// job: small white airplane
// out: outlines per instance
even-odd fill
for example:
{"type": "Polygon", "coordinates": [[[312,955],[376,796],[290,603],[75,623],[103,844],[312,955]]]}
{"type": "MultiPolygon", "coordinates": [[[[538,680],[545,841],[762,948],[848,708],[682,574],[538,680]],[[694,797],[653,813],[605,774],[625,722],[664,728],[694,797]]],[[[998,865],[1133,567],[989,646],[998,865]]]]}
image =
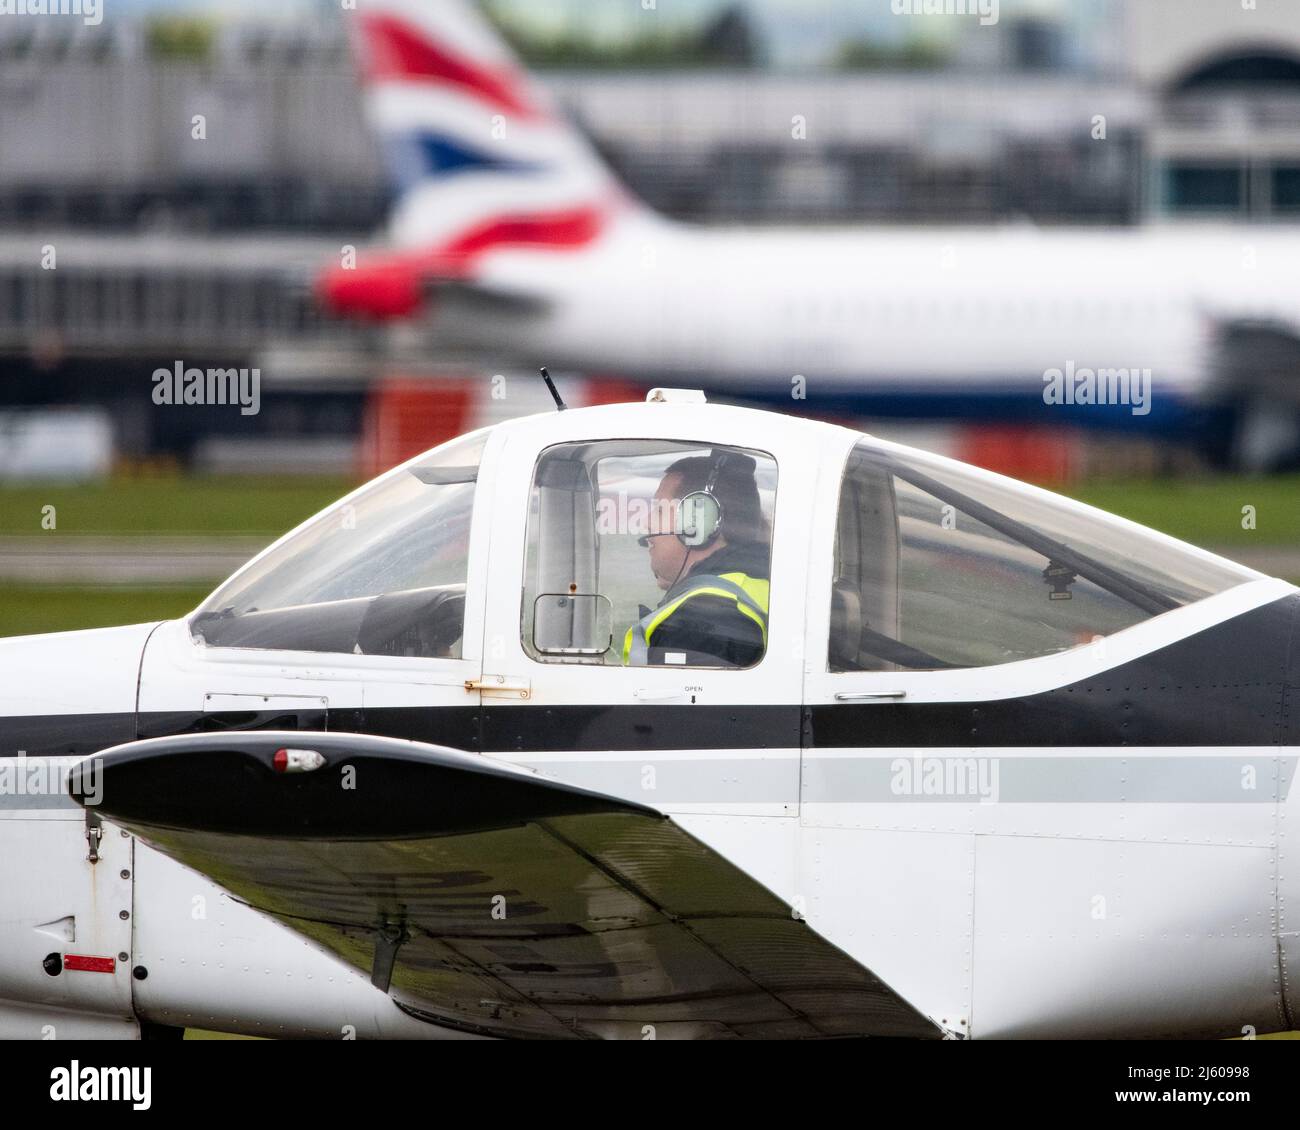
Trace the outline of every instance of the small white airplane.
{"type": "Polygon", "coordinates": [[[827,423],[706,403],[701,393],[659,388],[645,402],[550,413],[499,424],[446,443],[377,478],[275,542],[183,620],[0,640],[0,1035],[146,1038],[198,1027],[248,1034],[321,1037],[1214,1037],[1295,1027],[1300,866],[1285,837],[1300,816],[1294,785],[1300,742],[1300,591],[1291,585],[1041,489],[827,423]]]}
{"type": "Polygon", "coordinates": [[[749,401],[880,417],[979,418],[1102,427],[1196,439],[1205,449],[1259,467],[1300,452],[1300,413],[1293,388],[1300,363],[1300,290],[1294,285],[1300,230],[1224,224],[1039,230],[1026,226],[971,228],[707,228],[670,222],[629,196],[467,0],[370,0],[344,17],[352,21],[367,110],[399,193],[386,250],[340,263],[320,276],[317,290],[327,307],[366,318],[415,320],[444,348],[458,348],[498,365],[544,355],[568,369],[659,383],[688,383],[749,401]]]}

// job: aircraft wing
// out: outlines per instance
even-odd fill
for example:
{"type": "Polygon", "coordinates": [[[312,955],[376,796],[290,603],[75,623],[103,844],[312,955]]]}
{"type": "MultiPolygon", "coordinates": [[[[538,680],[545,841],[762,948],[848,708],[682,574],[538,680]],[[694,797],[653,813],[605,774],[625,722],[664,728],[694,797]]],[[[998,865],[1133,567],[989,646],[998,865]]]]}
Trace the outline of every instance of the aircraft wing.
{"type": "Polygon", "coordinates": [[[335,733],[239,732],[179,736],[118,746],[81,762],[70,783],[74,798],[365,972],[408,1013],[464,1031],[505,1037],[678,1038],[942,1037],[942,1031],[863,967],[800,921],[780,898],[654,809],[562,784],[473,754],[406,741],[335,733]]]}

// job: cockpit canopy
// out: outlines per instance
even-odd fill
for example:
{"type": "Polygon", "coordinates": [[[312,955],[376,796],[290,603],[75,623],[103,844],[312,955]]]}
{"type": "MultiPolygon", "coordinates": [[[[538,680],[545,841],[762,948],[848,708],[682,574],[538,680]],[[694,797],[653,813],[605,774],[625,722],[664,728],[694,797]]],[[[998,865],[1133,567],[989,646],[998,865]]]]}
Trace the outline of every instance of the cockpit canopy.
{"type": "Polygon", "coordinates": [[[1030,487],[938,458],[864,438],[853,448],[843,474],[835,535],[829,656],[830,670],[936,669],[993,665],[1055,653],[1096,641],[1166,611],[1188,604],[1253,578],[1252,572],[1114,517],[1030,487]]]}
{"type": "MultiPolygon", "coordinates": [[[[723,498],[721,526],[708,569],[748,586],[749,609],[761,632],[744,644],[718,639],[701,648],[651,649],[640,661],[702,667],[750,667],[766,653],[766,601],[830,600],[827,669],[839,672],[992,666],[1078,648],[1256,577],[1252,571],[1064,498],[944,459],[861,436],[845,458],[809,444],[805,457],[831,459],[839,480],[835,527],[814,532],[814,574],[799,592],[768,568],[785,533],[782,514],[808,513],[814,502],[779,492],[777,455],[746,446],[727,427],[710,439],[602,438],[541,445],[533,456],[528,511],[515,517],[497,507],[492,521],[527,521],[524,560],[512,565],[511,591],[487,593],[488,603],[518,602],[520,642],[526,657],[537,663],[627,664],[635,627],[654,631],[655,615],[680,578],[669,575],[683,555],[654,539],[692,532],[656,515],[672,467],[705,466],[700,487],[723,498]],[[747,504],[706,470],[719,464],[744,470],[747,504]]],[[[462,657],[470,540],[480,465],[489,434],[487,429],[452,441],[365,487],[300,528],[214,593],[189,622],[193,637],[207,646],[451,659],[462,657]]]]}
{"type": "Polygon", "coordinates": [[[478,471],[488,432],[483,430],[442,445],[414,463],[381,478],[307,524],[213,594],[190,621],[193,637],[210,646],[403,656],[458,658],[461,654],[470,529],[478,471]]]}

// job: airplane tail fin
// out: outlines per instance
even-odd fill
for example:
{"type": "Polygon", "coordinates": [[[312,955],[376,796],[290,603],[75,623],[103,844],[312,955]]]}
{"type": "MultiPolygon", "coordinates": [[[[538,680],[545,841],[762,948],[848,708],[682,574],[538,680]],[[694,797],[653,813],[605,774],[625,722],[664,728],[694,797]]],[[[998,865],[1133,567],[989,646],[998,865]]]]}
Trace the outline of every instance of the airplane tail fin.
{"type": "Polygon", "coordinates": [[[353,44],[364,89],[366,113],[379,138],[400,199],[395,234],[402,243],[462,237],[475,224],[509,215],[607,208],[622,194],[617,183],[578,132],[562,117],[546,93],[517,62],[501,37],[469,0],[369,0],[356,13],[353,44]]]}
{"type": "Polygon", "coordinates": [[[384,307],[379,316],[400,316],[415,300],[414,272],[469,278],[476,258],[502,246],[566,249],[597,241],[616,213],[638,208],[582,136],[559,112],[545,91],[524,71],[498,33],[469,0],[367,0],[351,13],[353,45],[361,80],[366,114],[380,144],[398,195],[389,236],[398,249],[398,265],[388,264],[381,287],[363,287],[361,278],[338,273],[324,283],[326,303],[344,309],[366,297],[384,307]]]}

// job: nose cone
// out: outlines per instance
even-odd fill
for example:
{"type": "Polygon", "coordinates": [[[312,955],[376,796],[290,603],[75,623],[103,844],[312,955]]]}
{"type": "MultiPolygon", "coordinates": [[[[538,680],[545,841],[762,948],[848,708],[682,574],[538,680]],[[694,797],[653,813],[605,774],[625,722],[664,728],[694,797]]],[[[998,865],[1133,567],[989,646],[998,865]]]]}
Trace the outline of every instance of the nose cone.
{"type": "Polygon", "coordinates": [[[138,676],[144,646],[156,624],[132,626],[0,639],[0,756],[34,756],[90,753],[135,737],[138,676]]]}

